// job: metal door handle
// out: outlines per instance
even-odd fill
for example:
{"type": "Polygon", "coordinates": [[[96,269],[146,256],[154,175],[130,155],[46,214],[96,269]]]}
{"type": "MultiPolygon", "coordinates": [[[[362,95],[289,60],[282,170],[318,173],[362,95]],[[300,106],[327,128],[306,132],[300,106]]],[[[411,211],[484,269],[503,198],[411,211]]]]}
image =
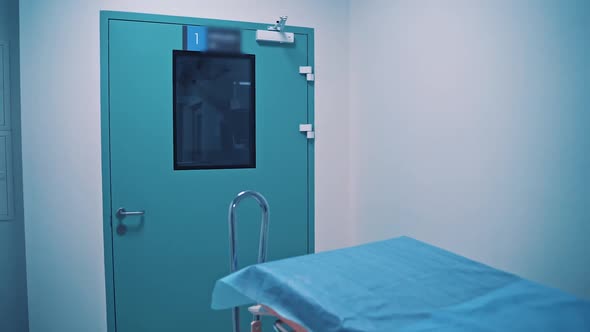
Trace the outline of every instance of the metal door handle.
{"type": "Polygon", "coordinates": [[[117,216],[123,217],[126,216],[141,216],[145,214],[145,212],[144,210],[138,211],[127,211],[125,208],[121,207],[116,212],[117,216]]]}

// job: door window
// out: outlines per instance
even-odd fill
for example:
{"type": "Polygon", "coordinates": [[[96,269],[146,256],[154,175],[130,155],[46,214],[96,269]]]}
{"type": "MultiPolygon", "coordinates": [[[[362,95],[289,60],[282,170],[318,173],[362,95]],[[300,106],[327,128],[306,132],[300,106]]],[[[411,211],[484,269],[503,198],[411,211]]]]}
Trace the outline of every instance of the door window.
{"type": "Polygon", "coordinates": [[[173,51],[173,78],[174,154],[174,170],[193,169],[256,168],[255,115],[255,56],[247,54],[222,54],[188,51],[173,51]]]}

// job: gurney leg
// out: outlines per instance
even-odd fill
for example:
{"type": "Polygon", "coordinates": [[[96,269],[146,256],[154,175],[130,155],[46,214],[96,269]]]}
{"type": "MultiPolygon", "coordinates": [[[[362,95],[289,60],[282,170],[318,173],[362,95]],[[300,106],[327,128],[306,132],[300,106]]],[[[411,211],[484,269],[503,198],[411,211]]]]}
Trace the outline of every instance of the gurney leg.
{"type": "Polygon", "coordinates": [[[233,332],[240,332],[239,321],[240,323],[239,314],[239,309],[240,308],[236,307],[232,309],[232,316],[233,332]]]}
{"type": "Polygon", "coordinates": [[[260,320],[256,320],[251,322],[251,332],[262,332],[262,324],[260,320]]]}

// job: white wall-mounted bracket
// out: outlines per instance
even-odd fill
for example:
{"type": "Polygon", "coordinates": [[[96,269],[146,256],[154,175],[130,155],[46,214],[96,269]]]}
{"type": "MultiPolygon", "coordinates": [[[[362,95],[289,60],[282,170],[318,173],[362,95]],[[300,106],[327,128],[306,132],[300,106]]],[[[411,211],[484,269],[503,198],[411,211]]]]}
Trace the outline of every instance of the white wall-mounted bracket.
{"type": "Polygon", "coordinates": [[[314,81],[315,79],[315,75],[313,72],[313,67],[311,66],[300,66],[299,69],[299,73],[305,75],[306,75],[307,82],[308,81],[314,81]]]}
{"type": "Polygon", "coordinates": [[[309,139],[314,139],[315,137],[315,133],[313,130],[313,125],[311,124],[300,124],[299,127],[299,131],[306,134],[306,137],[309,139]]]}
{"type": "Polygon", "coordinates": [[[256,30],[256,38],[257,42],[277,43],[286,44],[291,44],[295,42],[295,34],[291,32],[285,32],[285,25],[288,18],[287,16],[281,16],[274,25],[267,27],[267,30],[256,30]]]}
{"type": "Polygon", "coordinates": [[[288,16],[280,16],[279,20],[277,20],[275,24],[271,26],[268,27],[267,30],[272,31],[280,31],[278,32],[284,31],[284,30],[288,16]]]}

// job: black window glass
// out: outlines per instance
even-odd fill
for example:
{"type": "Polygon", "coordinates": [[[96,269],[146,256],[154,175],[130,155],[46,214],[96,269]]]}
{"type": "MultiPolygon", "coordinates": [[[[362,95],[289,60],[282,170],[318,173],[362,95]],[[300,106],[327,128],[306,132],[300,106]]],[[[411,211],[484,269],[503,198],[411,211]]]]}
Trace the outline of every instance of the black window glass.
{"type": "Polygon", "coordinates": [[[250,168],[256,167],[255,138],[255,56],[246,54],[221,54],[187,51],[173,51],[173,76],[174,87],[173,91],[174,133],[174,169],[250,168]]]}

